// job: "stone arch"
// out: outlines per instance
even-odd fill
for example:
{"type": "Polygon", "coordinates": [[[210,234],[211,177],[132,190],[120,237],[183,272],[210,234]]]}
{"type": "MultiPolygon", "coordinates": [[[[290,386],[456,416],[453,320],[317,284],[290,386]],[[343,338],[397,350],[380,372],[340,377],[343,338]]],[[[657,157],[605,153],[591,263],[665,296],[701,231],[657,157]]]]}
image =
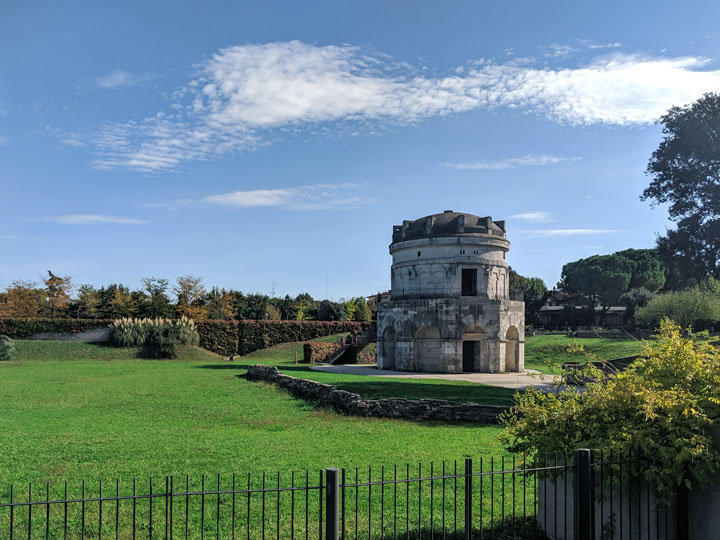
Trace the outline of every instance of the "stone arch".
{"type": "Polygon", "coordinates": [[[487,337],[487,333],[485,329],[478,325],[473,325],[465,328],[462,335],[462,371],[467,372],[490,372],[489,355],[487,337]]]}
{"type": "Polygon", "coordinates": [[[505,347],[505,371],[510,372],[515,372],[519,371],[519,332],[515,326],[510,326],[507,330],[505,338],[506,338],[505,347]]]}
{"type": "Polygon", "coordinates": [[[382,358],[383,360],[381,369],[395,370],[397,366],[396,355],[396,345],[397,333],[394,327],[390,325],[385,328],[382,335],[382,358]]]}
{"type": "Polygon", "coordinates": [[[435,326],[421,326],[415,334],[414,353],[415,367],[416,371],[435,372],[443,371],[443,367],[441,357],[441,351],[440,332],[435,326]]]}

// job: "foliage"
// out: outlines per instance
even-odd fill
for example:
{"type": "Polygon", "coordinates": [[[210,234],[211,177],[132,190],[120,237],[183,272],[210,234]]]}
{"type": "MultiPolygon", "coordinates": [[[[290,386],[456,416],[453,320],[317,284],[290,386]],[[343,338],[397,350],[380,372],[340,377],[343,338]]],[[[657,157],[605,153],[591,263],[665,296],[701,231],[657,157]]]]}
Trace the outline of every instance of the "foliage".
{"type": "Polygon", "coordinates": [[[596,255],[565,264],[562,270],[561,288],[566,292],[579,298],[585,298],[591,308],[597,301],[603,305],[603,318],[600,324],[604,323],[604,316],[609,306],[618,305],[622,296],[630,288],[645,288],[654,293],[665,284],[664,268],[660,263],[654,250],[637,250],[630,249],[607,255],[596,255]]]}
{"type": "Polygon", "coordinates": [[[13,318],[31,318],[41,316],[45,302],[45,291],[37,287],[36,283],[30,281],[20,280],[16,280],[9,285],[6,289],[6,297],[5,301],[7,306],[6,315],[13,318]]]}
{"type": "Polygon", "coordinates": [[[234,298],[231,292],[223,288],[219,290],[217,287],[213,287],[206,297],[207,317],[211,319],[216,319],[221,320],[233,318],[233,310],[234,298]]]}
{"type": "Polygon", "coordinates": [[[207,320],[197,323],[197,327],[199,334],[199,343],[202,348],[209,350],[227,357],[231,357],[237,353],[238,349],[238,322],[230,320],[207,320]]]}
{"type": "Polygon", "coordinates": [[[102,327],[106,327],[113,321],[104,319],[2,319],[0,322],[0,332],[14,338],[28,338],[36,334],[45,333],[79,333],[90,329],[102,327]]]}
{"type": "Polygon", "coordinates": [[[54,318],[58,312],[60,312],[68,306],[73,287],[71,277],[62,277],[54,275],[51,271],[48,271],[48,277],[43,280],[45,287],[47,303],[50,313],[50,318],[54,318]]]}
{"type": "Polygon", "coordinates": [[[111,323],[111,343],[119,347],[142,346],[147,345],[155,358],[175,358],[177,345],[194,345],[198,343],[199,337],[197,329],[193,319],[183,318],[174,320],[159,318],[152,319],[126,318],[115,320],[111,323]]]}
{"type": "Polygon", "coordinates": [[[341,299],[340,303],[341,313],[342,313],[341,318],[347,321],[354,321],[363,322],[371,320],[372,316],[372,312],[370,310],[364,297],[353,297],[347,300],[341,299]]]}
{"type": "Polygon", "coordinates": [[[626,308],[625,317],[625,321],[633,320],[636,310],[647,305],[656,295],[643,287],[635,288],[629,290],[620,297],[620,300],[626,308]]]}
{"type": "Polygon", "coordinates": [[[75,311],[77,318],[95,318],[99,315],[100,297],[99,291],[89,284],[81,284],[78,289],[78,297],[74,304],[75,311]]]}
{"type": "Polygon", "coordinates": [[[511,452],[568,454],[576,448],[587,447],[635,456],[645,464],[643,475],[656,483],[662,493],[692,479],[706,485],[720,464],[720,453],[713,449],[707,428],[720,419],[720,351],[708,342],[707,336],[697,334],[684,338],[680,327],[664,319],[655,343],[645,342],[640,358],[627,369],[614,377],[605,379],[599,370],[589,367],[585,374],[598,380],[587,384],[583,393],[573,389],[559,390],[557,394],[531,390],[516,396],[518,404],[503,417],[505,428],[504,440],[511,452]]]}
{"type": "Polygon", "coordinates": [[[266,318],[269,320],[282,320],[282,317],[280,312],[274,305],[270,304],[269,303],[266,309],[266,318]]]}
{"type": "Polygon", "coordinates": [[[544,303],[547,297],[548,291],[542,279],[538,278],[530,278],[520,275],[511,268],[509,268],[509,289],[522,291],[525,304],[525,318],[526,324],[532,324],[536,323],[539,310],[544,303]]]}
{"type": "Polygon", "coordinates": [[[641,195],[642,200],[651,200],[653,204],[668,204],[669,218],[677,223],[677,229],[667,231],[665,236],[658,238],[657,245],[661,258],[672,268],[675,287],[691,285],[709,276],[720,278],[720,93],[708,93],[692,104],[682,107],[673,107],[658,121],[663,127],[663,139],[652,155],[646,171],[653,179],[641,195]]]}
{"type": "Polygon", "coordinates": [[[143,284],[144,290],[146,296],[143,308],[143,315],[152,318],[167,318],[173,316],[173,309],[167,294],[169,283],[167,279],[151,277],[146,277],[141,280],[143,284]]]}
{"type": "Polygon", "coordinates": [[[257,350],[288,342],[307,341],[317,337],[326,336],[361,329],[360,323],[352,322],[293,321],[245,320],[238,323],[238,354],[245,355],[257,350]]]}
{"type": "Polygon", "coordinates": [[[9,337],[0,333],[0,361],[4,361],[11,360],[15,353],[15,345],[13,340],[9,337]]]}
{"type": "Polygon", "coordinates": [[[207,310],[205,303],[206,290],[202,284],[202,278],[190,275],[178,277],[173,290],[177,297],[177,303],[176,310],[178,316],[182,316],[199,321],[207,318],[207,310]]]}
{"type": "Polygon", "coordinates": [[[337,321],[341,320],[342,316],[342,312],[341,307],[338,303],[327,300],[322,300],[318,306],[318,320],[325,321],[337,321]]]}
{"type": "Polygon", "coordinates": [[[650,300],[646,306],[640,308],[636,311],[635,318],[637,324],[646,327],[656,327],[663,318],[669,318],[684,328],[691,326],[697,329],[705,328],[720,321],[720,293],[717,289],[720,284],[712,278],[697,286],[681,291],[673,291],[661,294],[650,300]]]}
{"type": "Polygon", "coordinates": [[[330,359],[341,347],[338,343],[318,342],[308,342],[303,344],[303,362],[308,363],[323,363],[330,359]]]}
{"type": "Polygon", "coordinates": [[[100,313],[103,318],[108,318],[113,319],[123,317],[130,317],[136,314],[137,310],[137,304],[128,287],[121,284],[112,284],[108,286],[101,288],[99,292],[100,300],[100,313]]]}

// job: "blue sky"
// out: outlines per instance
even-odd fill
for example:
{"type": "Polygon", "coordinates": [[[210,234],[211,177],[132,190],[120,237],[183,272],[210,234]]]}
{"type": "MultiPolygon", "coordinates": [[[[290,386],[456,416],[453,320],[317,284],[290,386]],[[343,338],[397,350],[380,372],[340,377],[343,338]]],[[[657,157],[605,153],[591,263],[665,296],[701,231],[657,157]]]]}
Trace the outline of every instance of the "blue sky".
{"type": "Polygon", "coordinates": [[[389,245],[393,224],[449,209],[507,220],[511,265],[524,275],[538,276],[554,286],[566,261],[632,247],[650,247],[669,224],[664,208],[654,208],[637,198],[649,181],[643,170],[662,133],[654,122],[669,106],[686,104],[708,91],[720,91],[719,3],[715,2],[405,2],[25,2],[9,0],[0,4],[0,288],[19,278],[37,280],[48,270],[99,286],[117,281],[139,288],[141,276],[201,275],[207,284],[254,292],[339,297],[368,294],[389,288],[389,245]]]}

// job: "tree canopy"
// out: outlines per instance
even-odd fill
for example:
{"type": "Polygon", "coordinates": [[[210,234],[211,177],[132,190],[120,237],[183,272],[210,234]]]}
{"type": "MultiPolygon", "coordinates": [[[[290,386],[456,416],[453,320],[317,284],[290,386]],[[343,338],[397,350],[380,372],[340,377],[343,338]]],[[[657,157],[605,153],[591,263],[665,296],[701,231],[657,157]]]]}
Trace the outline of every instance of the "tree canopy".
{"type": "Polygon", "coordinates": [[[682,107],[673,107],[658,122],[663,125],[663,139],[652,155],[645,172],[653,178],[650,185],[644,190],[641,199],[650,200],[655,204],[667,204],[670,218],[678,224],[676,229],[667,231],[666,235],[658,238],[657,245],[661,257],[667,264],[675,269],[676,288],[695,283],[709,276],[720,277],[720,93],[708,93],[692,104],[682,107]]]}
{"type": "Polygon", "coordinates": [[[538,311],[543,304],[547,296],[548,291],[546,286],[541,278],[533,277],[525,277],[516,272],[511,268],[509,268],[509,289],[522,291],[525,304],[525,319],[528,324],[536,322],[538,311]]]}
{"type": "Polygon", "coordinates": [[[642,288],[652,293],[662,288],[665,282],[664,268],[658,258],[655,250],[641,249],[630,249],[607,255],[596,255],[565,264],[562,270],[561,288],[566,292],[587,300],[590,305],[598,302],[606,309],[613,305],[620,305],[622,296],[630,290],[642,288]]]}

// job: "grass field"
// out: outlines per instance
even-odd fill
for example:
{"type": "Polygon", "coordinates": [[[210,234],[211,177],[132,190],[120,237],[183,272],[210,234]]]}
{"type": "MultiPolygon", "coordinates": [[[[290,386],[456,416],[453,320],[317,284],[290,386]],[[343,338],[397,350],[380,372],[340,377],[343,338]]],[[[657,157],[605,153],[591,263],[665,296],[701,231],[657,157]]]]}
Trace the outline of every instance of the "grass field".
{"type": "MultiPolygon", "coordinates": [[[[568,348],[574,340],[563,335],[548,335],[544,336],[531,336],[526,338],[525,351],[525,368],[533,369],[546,373],[559,373],[564,362],[584,361],[585,357],[579,353],[569,353],[568,348]]],[[[594,354],[597,361],[609,360],[631,356],[638,354],[642,346],[642,342],[630,339],[583,338],[575,340],[582,345],[586,352],[594,354]]]]}
{"type": "MultiPolygon", "coordinates": [[[[207,475],[206,489],[213,489],[217,472],[222,474],[222,489],[229,489],[233,473],[271,471],[267,481],[275,483],[274,471],[281,471],[282,485],[288,485],[290,471],[312,470],[316,479],[319,470],[330,465],[360,470],[360,482],[371,477],[367,465],[373,465],[373,480],[383,465],[389,473],[397,463],[402,477],[407,463],[411,463],[411,476],[419,475],[418,464],[422,462],[425,475],[432,461],[438,473],[441,459],[457,460],[461,470],[463,457],[488,460],[503,454],[499,426],[445,425],[438,423],[352,418],[315,408],[270,385],[242,379],[247,363],[277,364],[283,371],[337,385],[368,397],[403,396],[509,403],[513,391],[465,383],[406,380],[308,372],[307,366],[294,366],[294,352],[302,353],[302,344],[288,344],[257,352],[230,363],[202,349],[187,349],[179,360],[165,361],[138,359],[136,350],[81,343],[16,341],[18,356],[11,362],[0,363],[0,503],[9,499],[9,483],[16,483],[15,500],[27,498],[27,483],[34,483],[36,497],[44,497],[45,482],[50,482],[51,497],[61,496],[62,480],[69,480],[70,493],[78,494],[81,480],[86,480],[87,494],[98,493],[100,479],[112,494],[117,477],[125,494],[137,476],[140,492],[148,492],[148,477],[156,478],[154,492],[163,493],[165,475],[174,475],[182,490],[187,475],[191,491],[199,488],[202,474],[207,475]]],[[[271,531],[275,516],[282,514],[284,535],[294,526],[298,537],[303,537],[304,523],[287,524],[287,517],[292,508],[302,514],[303,500],[300,491],[295,502],[267,494],[267,523],[259,519],[260,494],[254,496],[249,526],[256,538],[265,526],[271,531]]],[[[190,536],[195,539],[202,528],[207,536],[231,528],[230,495],[216,498],[222,519],[213,521],[213,507],[201,513],[197,495],[190,498],[190,536]]],[[[507,474],[492,487],[480,484],[475,488],[484,496],[483,516],[511,510],[511,496],[515,494],[507,474]],[[491,491],[497,499],[504,492],[505,506],[489,505],[491,491]]],[[[550,356],[562,363],[570,340],[559,335],[528,339],[528,359],[531,366],[550,356]]],[[[361,492],[358,522],[349,519],[350,532],[354,523],[377,528],[380,512],[376,493],[361,492]]],[[[618,357],[633,353],[635,344],[606,340],[583,340],[599,356],[618,357]]],[[[415,508],[423,528],[434,526],[428,521],[429,499],[414,489],[398,496],[399,504],[415,508]]],[[[163,520],[162,498],[151,512],[146,498],[137,504],[139,531],[147,537],[151,513],[157,529],[163,520]]],[[[99,537],[98,503],[88,503],[85,538],[99,537]]],[[[51,508],[51,538],[59,534],[63,510],[61,505],[51,508]]],[[[128,531],[132,523],[128,501],[120,507],[119,526],[128,531]]],[[[113,537],[114,514],[107,510],[103,522],[104,536],[113,537]]],[[[73,505],[68,519],[76,531],[81,528],[78,504],[73,505]]],[[[34,517],[34,533],[43,536],[42,506],[34,517]]],[[[25,512],[16,521],[16,535],[25,535],[25,512]]],[[[0,535],[5,534],[9,513],[0,511],[0,535]]],[[[262,477],[254,473],[253,488],[261,488],[262,477]]],[[[181,519],[172,527],[176,535],[183,533],[181,519]]],[[[447,516],[454,515],[455,505],[448,499],[447,516]]],[[[311,508],[318,503],[316,490],[310,497],[311,508]]],[[[176,511],[182,514],[184,501],[179,499],[176,511]]],[[[305,476],[298,471],[297,481],[301,486],[305,476]]],[[[318,529],[310,520],[311,535],[318,529]]],[[[456,515],[462,520],[462,506],[456,515]]]]}
{"type": "Polygon", "coordinates": [[[76,343],[17,341],[17,360],[0,364],[0,387],[2,452],[0,456],[0,496],[4,496],[9,482],[25,483],[87,478],[121,478],[245,471],[284,471],[331,466],[364,466],[501,454],[503,448],[497,439],[501,429],[495,426],[460,426],[344,417],[306,404],[269,385],[241,379],[245,364],[280,356],[290,359],[295,345],[282,346],[244,358],[242,363],[226,363],[219,356],[194,348],[182,360],[160,361],[137,359],[135,350],[76,343]]]}

